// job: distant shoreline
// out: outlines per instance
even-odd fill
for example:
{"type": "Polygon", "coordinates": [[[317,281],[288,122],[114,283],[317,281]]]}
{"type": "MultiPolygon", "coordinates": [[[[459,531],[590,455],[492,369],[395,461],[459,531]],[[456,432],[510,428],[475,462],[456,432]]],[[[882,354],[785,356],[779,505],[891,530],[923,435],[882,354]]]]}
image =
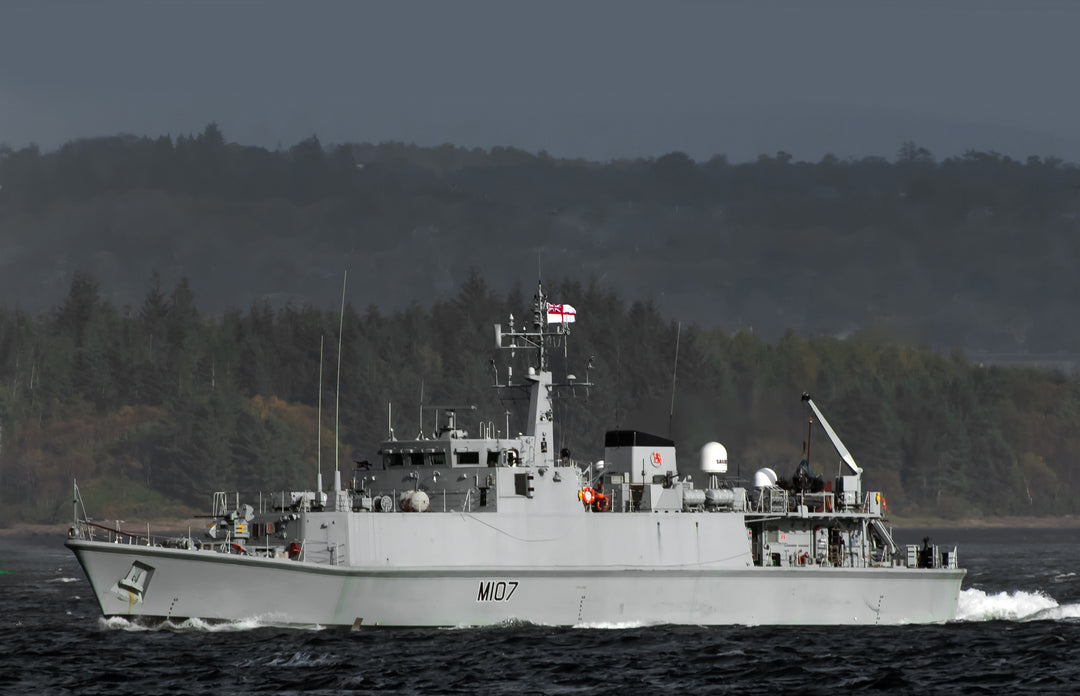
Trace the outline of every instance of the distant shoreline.
{"type": "Polygon", "coordinates": [[[1080,515],[1065,515],[1054,517],[1011,516],[951,519],[937,518],[906,518],[898,517],[887,520],[888,524],[897,529],[939,528],[948,529],[1080,529],[1080,515]]]}

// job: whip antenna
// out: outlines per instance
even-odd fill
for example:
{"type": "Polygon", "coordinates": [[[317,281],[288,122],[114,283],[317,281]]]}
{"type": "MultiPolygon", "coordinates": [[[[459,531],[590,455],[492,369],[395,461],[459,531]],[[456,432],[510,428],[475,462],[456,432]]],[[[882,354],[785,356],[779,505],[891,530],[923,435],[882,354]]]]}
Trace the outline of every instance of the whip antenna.
{"type": "Polygon", "coordinates": [[[347,269],[343,277],[343,283],[341,309],[339,317],[339,341],[337,361],[337,382],[335,398],[335,491],[340,491],[340,474],[338,466],[339,431],[340,409],[340,376],[343,321],[347,275],[347,269]]]}
{"type": "Polygon", "coordinates": [[[671,404],[669,414],[669,420],[668,437],[671,437],[673,415],[675,396],[675,392],[677,369],[677,365],[679,349],[679,341],[681,334],[681,321],[677,325],[677,333],[672,383],[671,404]]]}

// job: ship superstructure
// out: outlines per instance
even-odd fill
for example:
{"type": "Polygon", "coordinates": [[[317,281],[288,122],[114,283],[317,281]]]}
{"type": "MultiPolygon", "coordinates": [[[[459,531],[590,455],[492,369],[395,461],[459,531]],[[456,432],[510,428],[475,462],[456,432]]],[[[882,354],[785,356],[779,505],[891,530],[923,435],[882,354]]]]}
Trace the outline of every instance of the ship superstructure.
{"type": "Polygon", "coordinates": [[[703,488],[678,467],[673,440],[637,430],[612,430],[605,435],[603,460],[582,463],[556,447],[553,400],[557,391],[592,389],[588,368],[582,380],[570,374],[555,382],[549,364],[551,346],[567,341],[576,315],[571,305],[553,305],[538,286],[530,323],[494,326],[497,347],[531,357],[525,374],[495,379],[498,390],[525,390],[529,399],[525,431],[515,434],[487,420],[472,434],[462,424],[475,406],[435,405],[435,430],[398,440],[391,427],[373,462],[360,463],[347,482],[336,471],[332,491],[283,492],[260,498],[260,510],[224,494],[215,497],[213,521],[200,534],[162,540],[113,530],[88,520],[78,505],[67,543],[83,565],[104,615],[161,619],[260,620],[287,625],[416,626],[486,625],[516,620],[556,626],[623,623],[730,624],[851,624],[940,622],[954,618],[964,570],[957,567],[956,549],[896,545],[884,521],[885,503],[881,493],[862,490],[862,471],[810,396],[803,397],[843,462],[843,473],[827,481],[813,474],[805,460],[788,480],[765,468],[756,472],[751,486],[727,477],[727,450],[717,442],[702,447],[699,466],[709,481],[703,488]]]}

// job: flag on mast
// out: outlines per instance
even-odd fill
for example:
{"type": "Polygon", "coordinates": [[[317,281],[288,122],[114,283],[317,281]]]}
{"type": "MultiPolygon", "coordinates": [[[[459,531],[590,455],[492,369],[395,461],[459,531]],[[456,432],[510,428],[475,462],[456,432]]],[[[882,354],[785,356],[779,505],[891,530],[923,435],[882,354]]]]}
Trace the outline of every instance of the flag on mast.
{"type": "Polygon", "coordinates": [[[568,304],[557,304],[547,303],[547,323],[551,324],[574,323],[576,318],[576,311],[574,307],[568,304]]]}

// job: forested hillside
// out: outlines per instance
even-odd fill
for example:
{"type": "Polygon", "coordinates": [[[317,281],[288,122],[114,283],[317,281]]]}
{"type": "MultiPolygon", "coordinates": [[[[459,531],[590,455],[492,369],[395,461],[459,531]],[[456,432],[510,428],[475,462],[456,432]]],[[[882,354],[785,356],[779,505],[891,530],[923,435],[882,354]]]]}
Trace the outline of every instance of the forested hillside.
{"type": "MultiPolygon", "coordinates": [[[[338,327],[341,322],[340,460],[347,473],[354,459],[372,459],[389,426],[407,435],[434,425],[417,419],[421,392],[426,403],[476,403],[479,416],[462,426],[474,431],[480,418],[504,429],[506,404],[497,402],[490,360],[505,360],[493,347],[491,323],[526,316],[535,279],[526,279],[526,291],[496,292],[478,271],[435,302],[392,312],[349,304],[343,314],[294,303],[275,310],[266,301],[212,315],[203,312],[186,278],[167,288],[148,270],[140,303],[120,308],[102,296],[100,280],[78,273],[58,306],[36,315],[7,306],[0,311],[0,524],[61,521],[68,516],[72,478],[78,478],[92,516],[164,515],[185,505],[206,509],[213,490],[291,490],[313,485],[317,457],[320,350],[323,358],[322,465],[332,467],[338,327]]],[[[846,338],[805,337],[789,331],[770,343],[749,330],[676,324],[651,303],[631,302],[595,284],[549,278],[547,290],[554,301],[571,302],[579,311],[565,364],[554,367],[582,374],[589,357],[595,355],[590,394],[560,402],[558,442],[583,460],[601,458],[604,430],[618,425],[668,434],[673,374],[677,375],[670,426],[685,472],[696,468],[698,447],[714,438],[728,446],[733,471],[746,478],[765,464],[787,476],[800,459],[808,425],[800,393],[811,392],[866,473],[868,485],[885,489],[893,513],[946,516],[1079,513],[1080,383],[1055,373],[972,365],[961,355],[902,347],[880,330],[867,330],[846,338]]],[[[812,451],[814,469],[832,476],[838,460],[817,430],[812,451]]],[[[510,429],[523,427],[518,413],[510,429]]]]}
{"type": "Polygon", "coordinates": [[[357,304],[402,312],[415,302],[427,307],[454,293],[475,269],[496,292],[508,293],[541,268],[547,276],[576,278],[630,301],[651,301],[670,319],[733,330],[744,327],[773,342],[790,329],[804,336],[845,335],[873,326],[908,344],[981,353],[1080,353],[1080,324],[1067,320],[1080,293],[1080,169],[1052,158],[1032,156],[1022,162],[987,151],[939,160],[913,142],[899,146],[895,159],[797,161],[781,151],[743,164],[719,156],[699,163],[678,152],[658,158],[597,162],[558,159],[513,149],[420,148],[396,143],[323,145],[315,138],[275,151],[229,143],[213,123],[197,136],[115,137],[74,141],[54,152],[0,147],[0,299],[33,314],[61,303],[77,271],[91,274],[116,310],[140,305],[152,269],[170,286],[185,278],[211,316],[266,300],[275,311],[291,301],[325,310],[337,306],[335,278],[348,267],[357,304]]]}

